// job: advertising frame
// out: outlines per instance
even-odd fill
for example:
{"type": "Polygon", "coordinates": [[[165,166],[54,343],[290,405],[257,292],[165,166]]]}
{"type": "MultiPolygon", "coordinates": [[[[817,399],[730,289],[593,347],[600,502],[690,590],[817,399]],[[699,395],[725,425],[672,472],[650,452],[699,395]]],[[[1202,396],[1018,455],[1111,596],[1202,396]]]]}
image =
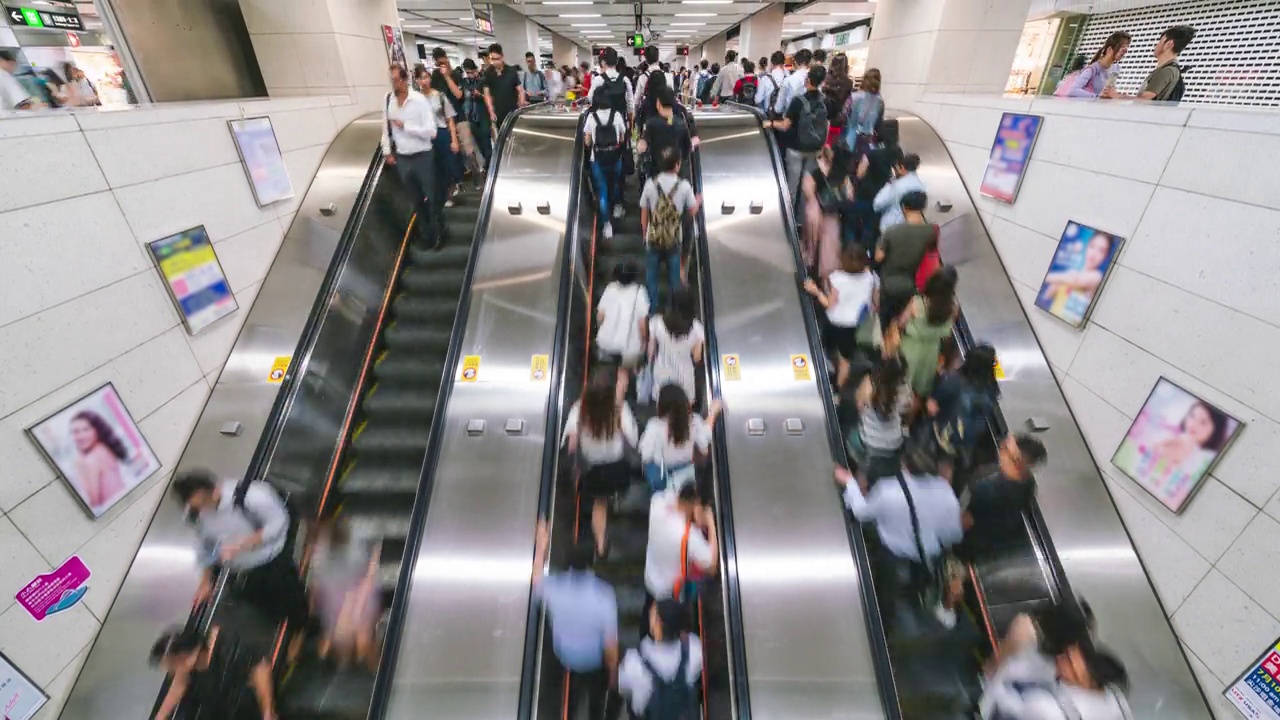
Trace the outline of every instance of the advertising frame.
{"type": "Polygon", "coordinates": [[[201,224],[166,236],[147,243],[147,248],[156,269],[165,285],[168,294],[189,335],[196,335],[239,309],[235,294],[231,289],[213,242],[203,224],[201,224]],[[193,324],[189,316],[182,306],[182,300],[173,289],[173,284],[163,268],[162,261],[157,254],[155,246],[179,236],[194,232],[199,231],[207,242],[213,255],[213,262],[217,267],[218,274],[227,289],[227,295],[231,301],[230,309],[196,328],[193,324]]]}
{"type": "MultiPolygon", "coordinates": [[[[134,417],[125,404],[112,382],[106,382],[26,427],[27,435],[48,463],[58,472],[60,477],[91,518],[95,520],[101,517],[161,469],[161,464],[134,417]],[[151,460],[147,465],[150,469],[120,491],[113,493],[111,501],[96,508],[84,494],[83,490],[55,456],[63,453],[51,451],[42,437],[41,428],[66,413],[78,410],[81,406],[97,400],[103,393],[111,393],[119,410],[125,417],[115,417],[122,424],[127,421],[126,434],[129,438],[132,449],[145,454],[143,458],[151,460]]],[[[121,444],[119,437],[112,443],[101,437],[102,430],[89,419],[88,422],[99,435],[98,440],[114,453],[121,444]]],[[[125,459],[116,455],[117,464],[125,459]]],[[[99,417],[99,421],[104,422],[100,413],[96,413],[99,417]]],[[[107,428],[114,433],[115,428],[107,428]]]]}
{"type": "Polygon", "coordinates": [[[1043,129],[1044,116],[1012,112],[1003,112],[991,148],[988,154],[988,161],[979,185],[979,191],[981,195],[1007,204],[1013,204],[1016,200],[1025,177],[1026,171],[1038,140],[1040,130],[1043,129]],[[1017,172],[1017,178],[1007,198],[1003,195],[988,190],[988,178],[992,171],[992,159],[998,150],[1003,150],[1003,140],[1001,134],[1008,118],[1023,118],[1035,120],[1035,127],[1017,172]]]}
{"type": "MultiPolygon", "coordinates": [[[[8,676],[22,685],[19,689],[25,689],[33,692],[37,698],[36,704],[30,708],[30,712],[24,715],[5,715],[6,719],[11,716],[13,720],[31,720],[49,701],[51,697],[2,652],[0,652],[0,692],[9,685],[2,681],[8,676]]],[[[8,712],[5,710],[0,710],[0,712],[8,712]]]]}
{"type": "Polygon", "coordinates": [[[1168,510],[1178,515],[1183,512],[1241,433],[1245,425],[1240,419],[1163,375],[1157,379],[1141,408],[1126,431],[1119,445],[1111,458],[1111,464],[1168,510]],[[1153,399],[1164,383],[1190,398],[1197,404],[1213,409],[1235,424],[1222,440],[1221,446],[1210,461],[1204,465],[1199,477],[1195,478],[1191,487],[1176,506],[1172,505],[1158,494],[1149,482],[1130,473],[1128,469],[1116,461],[1125,450],[1126,444],[1130,443],[1130,436],[1141,421],[1153,399]]]}
{"type": "Polygon", "coordinates": [[[389,65],[399,65],[409,72],[410,68],[403,41],[403,35],[399,26],[387,25],[382,25],[383,37],[387,53],[389,65]]]}
{"type": "Polygon", "coordinates": [[[1034,304],[1040,310],[1077,330],[1082,329],[1088,322],[1106,285],[1118,261],[1120,253],[1127,242],[1126,238],[1074,220],[1068,220],[1056,246],[1048,268],[1035,297],[1034,304]],[[1110,248],[1099,281],[1092,291],[1087,306],[1077,322],[1070,318],[1056,312],[1042,304],[1050,276],[1055,273],[1055,265],[1062,250],[1063,243],[1075,240],[1067,236],[1073,226],[1090,231],[1095,235],[1101,234],[1111,238],[1110,248]]]}
{"type": "Polygon", "coordinates": [[[232,135],[242,167],[248,180],[257,204],[259,208],[296,197],[296,192],[293,187],[270,117],[265,116],[228,120],[228,128],[232,135]],[[280,173],[288,187],[287,194],[265,197],[262,189],[254,176],[242,142],[242,132],[249,130],[247,124],[264,120],[271,136],[274,148],[274,158],[268,158],[269,165],[264,169],[273,174],[280,173]]]}
{"type": "Polygon", "coordinates": [[[1273,698],[1272,702],[1276,703],[1275,708],[1254,688],[1248,684],[1248,679],[1259,672],[1266,681],[1273,682],[1280,679],[1280,639],[1277,639],[1260,655],[1251,663],[1246,671],[1242,673],[1221,692],[1241,715],[1249,720],[1273,720],[1280,717],[1280,702],[1273,698]],[[1252,699],[1245,694],[1246,691],[1251,693],[1266,706],[1266,710],[1247,707],[1252,699]]]}

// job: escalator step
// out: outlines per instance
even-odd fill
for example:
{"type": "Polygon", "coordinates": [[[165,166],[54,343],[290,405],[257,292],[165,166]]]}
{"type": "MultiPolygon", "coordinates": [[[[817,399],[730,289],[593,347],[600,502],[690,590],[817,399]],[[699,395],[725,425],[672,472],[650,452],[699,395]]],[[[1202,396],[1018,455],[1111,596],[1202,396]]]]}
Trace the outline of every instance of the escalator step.
{"type": "Polygon", "coordinates": [[[416,458],[420,462],[429,438],[430,424],[407,426],[394,424],[385,428],[369,424],[358,431],[350,445],[359,453],[377,453],[380,459],[389,456],[416,458]]]}
{"type": "Polygon", "coordinates": [[[441,298],[423,297],[410,294],[400,293],[393,303],[392,310],[396,317],[403,322],[411,322],[427,324],[439,324],[451,327],[457,312],[458,298],[441,298]]]}
{"type": "Polygon", "coordinates": [[[378,385],[364,398],[361,407],[368,416],[392,416],[401,420],[431,422],[436,405],[437,394],[416,387],[413,392],[396,392],[401,388],[398,383],[394,385],[378,385]]]}
{"type": "Polygon", "coordinates": [[[344,495],[387,495],[403,498],[407,496],[411,499],[416,492],[421,478],[421,466],[410,463],[391,465],[379,465],[372,462],[357,462],[347,473],[342,481],[340,488],[344,495]]]}
{"type": "MultiPolygon", "coordinates": [[[[455,237],[453,242],[447,244],[439,250],[411,246],[409,250],[409,259],[413,266],[464,269],[470,256],[471,248],[469,238],[464,242],[459,238],[455,237]]],[[[460,227],[453,231],[457,234],[464,232],[460,227]]]]}
{"type": "Polygon", "coordinates": [[[452,330],[451,325],[419,324],[408,322],[394,322],[384,330],[383,338],[388,345],[393,345],[398,349],[402,348],[425,349],[429,347],[439,349],[441,356],[446,353],[451,340],[452,330]]]}
{"type": "Polygon", "coordinates": [[[466,275],[454,269],[412,265],[405,270],[401,277],[400,286],[405,291],[417,296],[427,297],[446,296],[455,299],[460,293],[466,275]]]}
{"type": "Polygon", "coordinates": [[[360,512],[344,508],[343,516],[348,520],[353,536],[368,538],[392,538],[402,540],[408,536],[410,525],[410,515],[399,508],[393,508],[382,513],[360,512]]]}
{"type": "MultiPolygon", "coordinates": [[[[377,359],[373,368],[373,374],[380,384],[393,383],[398,386],[405,386],[417,389],[438,387],[443,369],[444,357],[427,357],[390,350],[377,359]]],[[[389,392],[392,388],[382,387],[382,391],[389,392]]],[[[397,386],[397,390],[404,389],[397,386]]]]}

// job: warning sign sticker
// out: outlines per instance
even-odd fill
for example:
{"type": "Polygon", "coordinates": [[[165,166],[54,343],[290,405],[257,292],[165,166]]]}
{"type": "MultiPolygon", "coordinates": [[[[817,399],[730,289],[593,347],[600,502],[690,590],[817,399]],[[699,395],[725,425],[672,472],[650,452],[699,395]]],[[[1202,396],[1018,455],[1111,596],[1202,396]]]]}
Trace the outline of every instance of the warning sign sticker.
{"type": "Polygon", "coordinates": [[[739,355],[735,354],[726,354],[722,356],[722,373],[724,381],[741,381],[741,368],[739,355]]]}
{"type": "Polygon", "coordinates": [[[539,382],[547,380],[549,376],[549,356],[545,354],[536,354],[532,356],[531,363],[530,380],[534,382],[539,382]]]}
{"type": "Polygon", "coordinates": [[[282,382],[285,375],[291,362],[291,356],[279,356],[274,359],[268,378],[268,382],[272,384],[278,384],[282,382]]]}
{"type": "Polygon", "coordinates": [[[470,355],[464,357],[460,378],[461,382],[476,382],[479,374],[481,358],[477,355],[470,355]]]}
{"type": "Polygon", "coordinates": [[[1007,379],[1007,376],[998,358],[995,360],[994,375],[997,381],[1002,381],[1007,379]]]}
{"type": "Polygon", "coordinates": [[[801,354],[791,355],[791,364],[795,381],[807,381],[811,380],[810,362],[807,355],[801,354]]]}

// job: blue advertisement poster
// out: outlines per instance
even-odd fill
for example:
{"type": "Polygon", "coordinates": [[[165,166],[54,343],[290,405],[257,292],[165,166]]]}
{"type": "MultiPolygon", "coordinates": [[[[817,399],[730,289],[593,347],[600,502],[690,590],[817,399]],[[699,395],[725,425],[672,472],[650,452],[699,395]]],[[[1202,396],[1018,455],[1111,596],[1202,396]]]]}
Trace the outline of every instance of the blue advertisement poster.
{"type": "Polygon", "coordinates": [[[1224,694],[1244,717],[1250,720],[1280,720],[1280,642],[1278,642],[1235,683],[1228,687],[1224,694]]]}
{"type": "Polygon", "coordinates": [[[200,226],[150,243],[149,248],[179,310],[189,333],[195,334],[237,309],[236,301],[219,263],[213,246],[204,227],[200,226]]]}
{"type": "Polygon", "coordinates": [[[1003,113],[980,188],[981,194],[1010,204],[1015,200],[1042,122],[1042,117],[1013,113],[1003,113]]]}
{"type": "Polygon", "coordinates": [[[1097,294],[1113,264],[1123,240],[1118,237],[1072,221],[1067,224],[1036,299],[1036,306],[1078,328],[1082,326],[1090,313],[1097,294]]]}

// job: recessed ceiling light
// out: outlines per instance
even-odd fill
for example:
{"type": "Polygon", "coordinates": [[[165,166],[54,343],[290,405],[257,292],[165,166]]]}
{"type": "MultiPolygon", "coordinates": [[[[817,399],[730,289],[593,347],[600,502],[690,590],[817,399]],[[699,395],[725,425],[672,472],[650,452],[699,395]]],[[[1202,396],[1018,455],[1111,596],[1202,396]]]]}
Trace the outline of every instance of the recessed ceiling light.
{"type": "Polygon", "coordinates": [[[598,18],[602,16],[599,14],[563,14],[558,17],[565,18],[598,18]]]}
{"type": "Polygon", "coordinates": [[[608,23],[572,23],[571,26],[574,27],[607,27],[608,23]]]}
{"type": "Polygon", "coordinates": [[[542,5],[593,5],[592,0],[543,0],[542,5]]]}
{"type": "Polygon", "coordinates": [[[699,5],[716,5],[731,4],[733,0],[681,0],[682,4],[699,5]]]}
{"type": "Polygon", "coordinates": [[[673,27],[697,27],[704,26],[707,24],[704,22],[678,22],[669,24],[673,27]]]}

